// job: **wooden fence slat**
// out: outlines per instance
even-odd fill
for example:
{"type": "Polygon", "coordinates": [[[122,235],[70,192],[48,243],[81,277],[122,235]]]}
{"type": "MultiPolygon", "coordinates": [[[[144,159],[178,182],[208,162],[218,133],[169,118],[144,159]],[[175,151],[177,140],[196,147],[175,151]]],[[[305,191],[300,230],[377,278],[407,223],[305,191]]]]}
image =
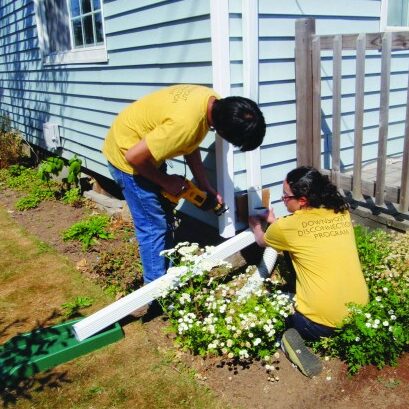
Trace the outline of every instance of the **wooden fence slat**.
{"type": "Polygon", "coordinates": [[[341,90],[342,68],[342,37],[338,35],[334,37],[333,62],[333,102],[332,135],[332,181],[338,188],[340,184],[340,136],[341,114],[341,90]]]}
{"type": "Polygon", "coordinates": [[[295,32],[296,30],[295,51],[296,92],[296,109],[297,157],[297,165],[312,165],[312,105],[311,107],[312,93],[311,38],[315,31],[315,20],[311,19],[296,20],[295,32]]]}
{"type": "Polygon", "coordinates": [[[321,61],[320,38],[315,37],[312,42],[312,118],[312,166],[319,170],[321,169],[321,61]]]}
{"type": "Polygon", "coordinates": [[[366,35],[360,33],[356,41],[356,77],[355,108],[354,155],[353,178],[353,186],[352,190],[353,198],[357,200],[362,199],[362,152],[363,130],[364,104],[364,93],[365,71],[365,53],[366,35]]]}
{"type": "Polygon", "coordinates": [[[408,212],[409,202],[409,75],[408,77],[407,98],[406,113],[405,122],[404,145],[402,161],[401,186],[399,201],[399,211],[403,213],[408,212]]]}
{"type": "MultiPolygon", "coordinates": [[[[395,32],[391,33],[392,39],[391,49],[396,50],[407,50],[409,47],[409,31],[404,31],[402,32],[395,32]]],[[[367,50],[379,50],[382,48],[382,44],[383,32],[379,33],[367,33],[365,42],[367,50]]],[[[342,35],[342,50],[355,50],[356,44],[356,39],[359,33],[354,34],[346,34],[342,35]]],[[[320,36],[321,44],[321,50],[333,50],[333,43],[335,36],[333,35],[326,35],[320,36]]]]}
{"type": "Polygon", "coordinates": [[[377,170],[375,200],[376,205],[380,206],[384,206],[384,195],[385,186],[386,164],[387,143],[388,131],[389,109],[390,74],[391,68],[391,48],[392,38],[391,33],[384,33],[382,41],[381,77],[380,105],[379,126],[378,151],[377,170]]]}

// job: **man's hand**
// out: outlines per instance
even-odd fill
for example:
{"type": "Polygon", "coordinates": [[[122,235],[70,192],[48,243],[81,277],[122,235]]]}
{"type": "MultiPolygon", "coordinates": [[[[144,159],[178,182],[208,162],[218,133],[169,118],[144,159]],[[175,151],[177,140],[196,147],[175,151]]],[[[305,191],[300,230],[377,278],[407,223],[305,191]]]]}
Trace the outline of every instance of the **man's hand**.
{"type": "Polygon", "coordinates": [[[223,198],[211,185],[208,180],[206,176],[205,168],[201,159],[201,155],[199,149],[197,149],[188,155],[185,155],[186,162],[191,170],[197,184],[198,188],[209,193],[217,198],[218,203],[223,204],[224,202],[223,198]]]}
{"type": "Polygon", "coordinates": [[[163,190],[164,190],[171,195],[176,197],[180,195],[185,188],[186,190],[189,186],[184,178],[178,175],[166,175],[164,179],[166,181],[161,186],[163,190]]]}

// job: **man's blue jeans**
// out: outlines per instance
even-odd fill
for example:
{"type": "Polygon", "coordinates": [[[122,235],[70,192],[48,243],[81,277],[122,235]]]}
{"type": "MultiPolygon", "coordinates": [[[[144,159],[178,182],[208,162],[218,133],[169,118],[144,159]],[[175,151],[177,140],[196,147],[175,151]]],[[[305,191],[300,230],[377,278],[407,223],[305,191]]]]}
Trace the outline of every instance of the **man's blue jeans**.
{"type": "Polygon", "coordinates": [[[142,176],[125,173],[108,163],[108,168],[114,180],[120,187],[130,210],[134,225],[144,272],[143,271],[144,283],[147,284],[162,276],[166,273],[169,263],[167,258],[158,254],[163,250],[168,249],[173,247],[173,219],[172,208],[170,204],[160,193],[160,187],[142,176]]]}

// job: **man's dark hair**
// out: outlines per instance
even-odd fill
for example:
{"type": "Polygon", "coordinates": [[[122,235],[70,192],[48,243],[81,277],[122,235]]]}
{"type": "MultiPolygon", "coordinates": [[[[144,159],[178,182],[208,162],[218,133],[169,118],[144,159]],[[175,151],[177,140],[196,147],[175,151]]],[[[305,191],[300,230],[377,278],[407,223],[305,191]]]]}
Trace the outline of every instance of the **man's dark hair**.
{"type": "Polygon", "coordinates": [[[286,180],[291,189],[292,194],[298,199],[302,197],[307,197],[309,207],[318,208],[323,207],[334,210],[336,213],[343,212],[348,209],[348,205],[337,189],[335,185],[330,182],[328,176],[322,174],[316,169],[312,167],[302,166],[289,172],[286,178],[286,180]]]}
{"type": "Polygon", "coordinates": [[[233,96],[220,99],[215,101],[212,108],[212,121],[215,129],[221,137],[236,146],[242,151],[249,151],[254,149],[261,145],[266,131],[266,124],[262,112],[254,101],[243,97],[233,96]]]}

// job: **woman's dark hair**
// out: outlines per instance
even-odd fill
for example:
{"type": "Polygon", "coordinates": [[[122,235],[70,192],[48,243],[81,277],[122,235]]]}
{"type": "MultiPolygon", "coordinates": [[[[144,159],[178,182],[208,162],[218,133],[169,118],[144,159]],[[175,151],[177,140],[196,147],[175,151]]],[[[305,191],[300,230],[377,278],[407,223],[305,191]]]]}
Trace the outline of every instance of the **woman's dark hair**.
{"type": "Polygon", "coordinates": [[[334,210],[336,213],[346,211],[349,207],[337,189],[336,186],[332,184],[327,176],[323,175],[316,169],[312,167],[301,166],[289,172],[286,178],[286,180],[295,198],[307,197],[309,207],[317,208],[322,207],[334,210]]]}
{"type": "Polygon", "coordinates": [[[266,131],[266,124],[262,112],[254,101],[243,97],[233,96],[220,99],[215,101],[212,108],[212,121],[215,129],[221,137],[236,146],[240,147],[240,151],[247,151],[252,150],[261,145],[266,131]]]}

